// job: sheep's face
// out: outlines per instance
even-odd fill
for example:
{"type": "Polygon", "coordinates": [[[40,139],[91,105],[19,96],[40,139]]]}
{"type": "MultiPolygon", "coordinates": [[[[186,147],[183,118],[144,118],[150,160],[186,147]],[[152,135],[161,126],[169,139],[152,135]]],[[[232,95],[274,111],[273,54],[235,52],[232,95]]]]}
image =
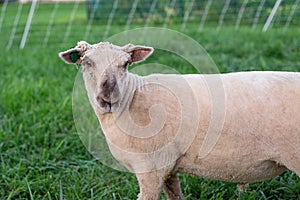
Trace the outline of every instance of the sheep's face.
{"type": "Polygon", "coordinates": [[[126,81],[128,65],[132,63],[143,61],[145,59],[154,51],[152,47],[136,46],[129,44],[123,47],[116,46],[106,42],[93,45],[90,45],[85,42],[79,42],[75,48],[60,53],[59,55],[66,63],[81,64],[82,66],[82,71],[85,84],[88,94],[90,102],[104,113],[115,111],[118,107],[126,90],[126,81]]]}

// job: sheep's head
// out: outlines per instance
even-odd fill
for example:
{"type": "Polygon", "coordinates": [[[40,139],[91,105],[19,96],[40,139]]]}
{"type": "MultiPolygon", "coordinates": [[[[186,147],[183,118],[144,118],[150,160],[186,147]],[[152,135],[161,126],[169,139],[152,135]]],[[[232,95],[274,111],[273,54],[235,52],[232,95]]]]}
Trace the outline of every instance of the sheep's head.
{"type": "Polygon", "coordinates": [[[82,41],[77,44],[76,47],[63,52],[59,53],[60,58],[69,64],[81,64],[83,76],[88,94],[90,102],[99,108],[104,113],[109,112],[113,112],[122,98],[122,96],[126,88],[124,88],[128,69],[128,65],[145,60],[149,56],[153,53],[153,47],[137,46],[129,44],[122,47],[111,44],[107,42],[101,42],[97,44],[91,45],[86,42],[82,41]]]}

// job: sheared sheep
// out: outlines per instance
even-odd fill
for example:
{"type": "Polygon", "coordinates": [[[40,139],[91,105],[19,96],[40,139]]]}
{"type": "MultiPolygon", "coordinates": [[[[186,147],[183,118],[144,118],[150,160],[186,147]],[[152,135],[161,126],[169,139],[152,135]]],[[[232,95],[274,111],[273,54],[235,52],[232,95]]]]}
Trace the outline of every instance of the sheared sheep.
{"type": "Polygon", "coordinates": [[[144,46],[137,46],[130,44],[121,47],[105,42],[92,45],[82,41],[75,47],[59,54],[62,60],[70,64],[81,64],[84,81],[90,102],[99,120],[111,152],[115,158],[129,170],[135,173],[139,183],[140,189],[139,199],[148,200],[158,200],[163,189],[169,199],[184,199],[177,174],[179,172],[187,173],[210,179],[235,182],[243,186],[249,183],[268,179],[277,176],[289,168],[300,177],[300,73],[284,72],[243,72],[226,74],[206,75],[169,75],[155,74],[147,76],[139,76],[128,72],[128,65],[144,60],[153,53],[153,48],[144,46]],[[201,149],[206,139],[210,147],[205,154],[201,154],[201,149]],[[217,131],[214,126],[221,126],[220,133],[209,135],[209,129],[217,131]],[[214,117],[221,119],[217,125],[211,124],[214,117]],[[221,96],[213,95],[215,90],[221,96]],[[224,105],[214,109],[220,103],[224,105]]]}

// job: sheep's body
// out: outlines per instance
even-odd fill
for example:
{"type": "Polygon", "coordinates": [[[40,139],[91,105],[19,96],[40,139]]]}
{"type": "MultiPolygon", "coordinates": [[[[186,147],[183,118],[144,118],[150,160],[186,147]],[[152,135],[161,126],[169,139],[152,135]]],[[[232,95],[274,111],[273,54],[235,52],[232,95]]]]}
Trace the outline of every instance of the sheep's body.
{"type": "MultiPolygon", "coordinates": [[[[242,183],[247,183],[264,180],[278,175],[288,168],[300,175],[300,122],[300,73],[268,72],[245,72],[217,75],[185,75],[183,79],[177,75],[154,75],[147,77],[141,77],[146,82],[157,83],[165,85],[167,83],[176,85],[176,87],[170,86],[179,90],[190,90],[181,86],[183,80],[187,81],[195,93],[197,98],[200,114],[199,128],[192,144],[186,152],[179,152],[177,161],[162,169],[161,176],[153,179],[165,179],[178,172],[182,172],[200,176],[205,178],[242,183]],[[219,138],[215,146],[207,156],[201,159],[199,157],[199,151],[207,132],[212,114],[212,102],[211,95],[206,83],[210,77],[214,79],[217,76],[221,77],[226,97],[225,102],[225,118],[224,125],[219,138]]],[[[153,166],[153,160],[146,161],[135,156],[126,155],[126,151],[131,152],[141,152],[145,153],[155,151],[165,144],[166,138],[174,138],[181,113],[177,106],[177,100],[167,95],[164,87],[153,87],[149,85],[140,90],[137,85],[132,85],[131,92],[135,91],[132,101],[128,102],[132,118],[137,124],[144,126],[150,123],[149,111],[150,107],[157,103],[163,104],[165,110],[170,112],[163,128],[156,137],[141,139],[132,136],[120,129],[118,124],[112,119],[113,115],[109,114],[97,114],[108,141],[112,144],[111,149],[116,158],[131,170],[136,172],[142,167],[149,169],[145,165],[153,166]],[[118,146],[121,150],[116,149],[114,145],[118,146]]],[[[150,184],[159,180],[152,180],[146,175],[146,181],[150,184]]],[[[162,160],[156,160],[160,164],[162,160]]]]}
{"type": "MultiPolygon", "coordinates": [[[[300,175],[300,125],[299,121],[300,117],[300,73],[258,72],[247,72],[245,73],[238,73],[221,75],[226,97],[225,110],[225,120],[224,125],[217,143],[213,149],[205,158],[201,159],[197,158],[200,147],[206,132],[199,130],[194,143],[184,157],[179,161],[178,166],[179,170],[185,172],[199,175],[207,178],[246,183],[267,179],[275,176],[283,172],[285,166],[293,170],[300,175]]],[[[199,110],[203,110],[204,107],[209,108],[209,104],[204,105],[200,99],[199,110]]],[[[193,88],[199,91],[201,91],[196,79],[193,88]]],[[[205,124],[209,123],[210,115],[206,115],[202,120],[206,120],[205,124]]],[[[203,98],[203,92],[197,92],[198,98],[203,98]]]]}
{"type": "MultiPolygon", "coordinates": [[[[139,199],[158,199],[163,188],[169,199],[183,199],[176,172],[188,173],[206,178],[241,183],[248,183],[264,180],[278,175],[288,168],[300,176],[300,73],[276,72],[242,72],[238,73],[211,75],[153,75],[141,77],[128,73],[126,77],[126,89],[119,101],[119,112],[104,113],[93,99],[91,89],[87,88],[91,104],[100,122],[110,149],[115,158],[136,174],[141,189],[139,199]],[[216,143],[206,155],[200,155],[202,144],[207,139],[213,117],[219,117],[218,113],[224,117],[222,128],[216,139],[216,143]],[[224,94],[224,99],[214,99],[212,93],[214,88],[223,88],[219,91],[224,94]],[[223,109],[215,113],[214,107],[218,102],[225,103],[223,109]],[[184,112],[187,110],[196,112],[184,112]]],[[[86,84],[91,80],[85,79],[86,84]]]]}

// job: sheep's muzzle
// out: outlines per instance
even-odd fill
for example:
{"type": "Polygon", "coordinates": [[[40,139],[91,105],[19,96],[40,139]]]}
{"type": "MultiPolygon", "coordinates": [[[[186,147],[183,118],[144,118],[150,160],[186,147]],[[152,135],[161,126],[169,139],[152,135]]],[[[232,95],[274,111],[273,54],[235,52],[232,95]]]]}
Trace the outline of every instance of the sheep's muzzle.
{"type": "Polygon", "coordinates": [[[118,104],[118,102],[120,98],[120,93],[119,88],[117,84],[116,78],[113,76],[107,79],[100,84],[99,93],[96,97],[96,100],[101,108],[106,112],[112,112],[118,104]]]}

